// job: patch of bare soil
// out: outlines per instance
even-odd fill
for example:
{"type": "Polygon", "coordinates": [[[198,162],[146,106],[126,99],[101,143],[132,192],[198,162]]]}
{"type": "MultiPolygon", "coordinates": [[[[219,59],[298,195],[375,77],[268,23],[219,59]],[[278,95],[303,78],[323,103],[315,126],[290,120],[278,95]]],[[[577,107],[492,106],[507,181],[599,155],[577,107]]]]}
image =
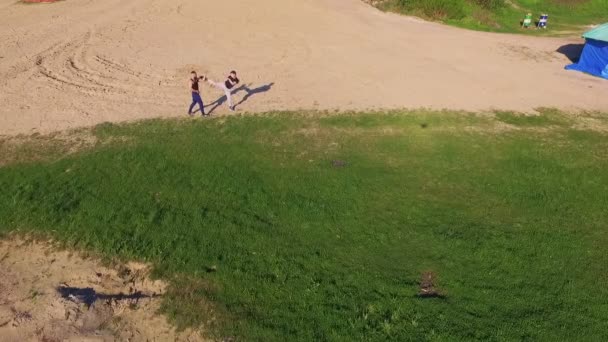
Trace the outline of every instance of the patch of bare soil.
{"type": "Polygon", "coordinates": [[[573,127],[575,129],[592,131],[602,133],[608,133],[608,121],[606,117],[599,115],[588,114],[586,115],[579,115],[575,116],[575,123],[573,127]]]}
{"type": "Polygon", "coordinates": [[[510,0],[506,0],[505,3],[506,4],[513,8],[518,10],[522,10],[522,8],[517,4],[510,0]]]}
{"type": "Polygon", "coordinates": [[[41,134],[9,136],[0,136],[0,167],[13,163],[39,161],[45,161],[56,157],[68,155],[74,153],[93,147],[98,142],[97,138],[93,135],[90,129],[61,131],[43,135],[41,134]]]}
{"type": "Polygon", "coordinates": [[[430,271],[424,271],[422,275],[420,282],[420,287],[418,297],[425,298],[443,298],[444,294],[439,291],[436,284],[437,280],[437,276],[434,272],[430,271]]]}
{"type": "Polygon", "coordinates": [[[149,267],[143,264],[133,263],[111,267],[103,266],[99,260],[86,259],[79,254],[56,250],[51,243],[34,242],[12,238],[0,241],[0,341],[175,341],[204,341],[198,331],[189,330],[178,332],[167,322],[166,318],[157,313],[166,284],[159,280],[152,280],[148,277],[149,267]]]}
{"type": "Polygon", "coordinates": [[[363,0],[363,2],[373,6],[376,7],[382,5],[382,4],[387,2],[387,0],[363,0]]]}

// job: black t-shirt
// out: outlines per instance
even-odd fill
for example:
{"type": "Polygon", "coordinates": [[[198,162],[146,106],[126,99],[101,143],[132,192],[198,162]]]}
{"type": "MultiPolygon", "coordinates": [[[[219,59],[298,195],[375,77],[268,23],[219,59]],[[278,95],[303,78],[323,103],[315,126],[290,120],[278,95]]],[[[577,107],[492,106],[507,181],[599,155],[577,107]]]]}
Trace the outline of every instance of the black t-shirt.
{"type": "Polygon", "coordinates": [[[228,76],[228,78],[225,82],[225,85],[227,89],[232,89],[233,86],[239,83],[239,79],[236,77],[228,76]]]}
{"type": "Polygon", "coordinates": [[[198,91],[199,89],[199,84],[198,86],[199,79],[197,78],[191,80],[192,82],[192,90],[194,91],[198,91]]]}

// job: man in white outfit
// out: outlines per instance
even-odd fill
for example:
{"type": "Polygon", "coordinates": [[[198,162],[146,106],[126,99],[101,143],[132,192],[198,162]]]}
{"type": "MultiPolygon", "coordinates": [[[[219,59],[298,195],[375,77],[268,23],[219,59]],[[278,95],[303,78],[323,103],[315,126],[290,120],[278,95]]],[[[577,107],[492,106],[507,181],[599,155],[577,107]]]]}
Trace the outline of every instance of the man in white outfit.
{"type": "Polygon", "coordinates": [[[232,70],[229,75],[224,82],[216,82],[210,79],[207,79],[207,82],[211,85],[219,89],[224,91],[230,110],[234,112],[235,108],[231,98],[231,94],[232,90],[240,81],[237,76],[236,71],[232,70]]]}

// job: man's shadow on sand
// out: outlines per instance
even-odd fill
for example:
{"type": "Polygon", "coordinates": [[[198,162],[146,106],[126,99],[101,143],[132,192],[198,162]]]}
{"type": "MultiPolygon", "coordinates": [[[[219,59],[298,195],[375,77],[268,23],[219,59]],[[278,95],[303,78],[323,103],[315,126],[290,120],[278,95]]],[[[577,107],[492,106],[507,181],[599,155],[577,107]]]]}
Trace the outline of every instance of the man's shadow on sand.
{"type": "MultiPolygon", "coordinates": [[[[238,102],[234,104],[235,108],[237,107],[246,101],[252,96],[257,94],[266,92],[270,90],[274,84],[273,82],[266,84],[253,89],[249,87],[253,84],[244,84],[233,90],[232,93],[233,96],[242,91],[246,91],[246,95],[238,102]]],[[[212,112],[227,101],[227,96],[223,95],[215,101],[205,106],[205,108],[212,107],[205,113],[210,116],[212,112]]]]}

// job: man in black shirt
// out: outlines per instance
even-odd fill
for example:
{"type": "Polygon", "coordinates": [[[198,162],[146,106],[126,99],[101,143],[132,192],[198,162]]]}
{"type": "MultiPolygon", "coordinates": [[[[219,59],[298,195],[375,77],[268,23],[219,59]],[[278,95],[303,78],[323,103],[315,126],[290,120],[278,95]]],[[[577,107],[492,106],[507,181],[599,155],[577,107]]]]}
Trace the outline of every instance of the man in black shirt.
{"type": "Polygon", "coordinates": [[[223,90],[227,99],[230,111],[234,111],[235,109],[231,97],[231,93],[234,86],[238,84],[240,81],[237,76],[236,71],[232,70],[229,75],[224,82],[214,82],[213,80],[207,79],[207,82],[218,89],[223,90]]]}
{"type": "Polygon", "coordinates": [[[198,104],[202,115],[205,115],[204,106],[202,99],[200,95],[199,86],[199,80],[205,80],[205,76],[201,76],[199,77],[195,71],[191,71],[191,77],[189,81],[189,85],[192,95],[192,102],[190,106],[188,111],[188,115],[192,115],[192,111],[195,105],[198,104]]]}

